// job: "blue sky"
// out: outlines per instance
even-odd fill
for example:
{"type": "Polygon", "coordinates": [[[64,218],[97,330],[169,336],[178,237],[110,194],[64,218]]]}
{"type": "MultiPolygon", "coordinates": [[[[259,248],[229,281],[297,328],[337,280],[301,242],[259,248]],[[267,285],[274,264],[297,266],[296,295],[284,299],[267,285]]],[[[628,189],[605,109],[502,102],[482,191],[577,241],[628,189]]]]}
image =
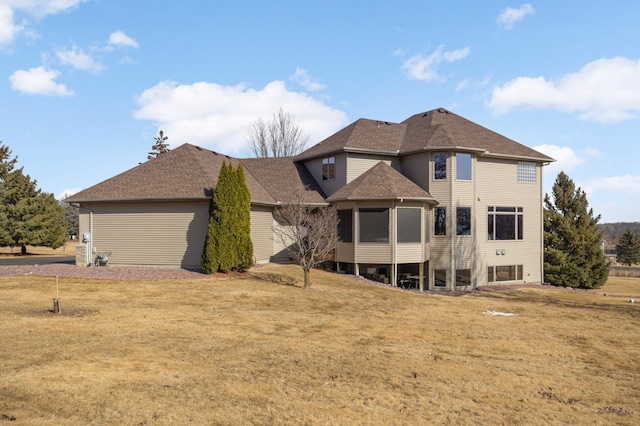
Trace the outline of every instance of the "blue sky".
{"type": "Polygon", "coordinates": [[[545,171],[545,186],[548,191],[562,169],[588,194],[589,203],[602,222],[640,221],[640,24],[640,3],[634,0],[606,2],[585,0],[515,2],[503,1],[303,1],[0,0],[0,140],[8,146],[40,188],[62,198],[144,162],[159,129],[163,129],[173,147],[187,142],[230,155],[248,156],[246,128],[259,117],[269,120],[280,107],[291,113],[316,143],[358,118],[399,122],[416,113],[442,107],[557,159],[545,171]]]}

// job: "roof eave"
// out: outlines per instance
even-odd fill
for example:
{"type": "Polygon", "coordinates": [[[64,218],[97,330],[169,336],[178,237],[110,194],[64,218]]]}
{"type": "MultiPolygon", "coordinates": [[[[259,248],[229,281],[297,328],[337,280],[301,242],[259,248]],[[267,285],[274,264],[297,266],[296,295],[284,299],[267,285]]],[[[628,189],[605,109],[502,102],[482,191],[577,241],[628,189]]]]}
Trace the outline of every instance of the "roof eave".
{"type": "Polygon", "coordinates": [[[489,157],[505,159],[510,159],[530,161],[544,163],[548,163],[558,161],[550,157],[536,157],[519,155],[507,154],[494,153],[487,151],[481,156],[485,157],[489,157]]]}

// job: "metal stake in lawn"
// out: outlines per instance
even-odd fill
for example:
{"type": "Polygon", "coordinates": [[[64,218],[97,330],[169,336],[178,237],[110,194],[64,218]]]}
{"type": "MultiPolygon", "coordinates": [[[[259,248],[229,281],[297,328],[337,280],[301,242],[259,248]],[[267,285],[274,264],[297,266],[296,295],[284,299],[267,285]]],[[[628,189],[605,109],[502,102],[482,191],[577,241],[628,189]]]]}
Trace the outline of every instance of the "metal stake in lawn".
{"type": "Polygon", "coordinates": [[[56,314],[61,314],[61,312],[59,300],[59,296],[58,279],[58,275],[56,275],[56,296],[53,300],[53,313],[56,314]]]}

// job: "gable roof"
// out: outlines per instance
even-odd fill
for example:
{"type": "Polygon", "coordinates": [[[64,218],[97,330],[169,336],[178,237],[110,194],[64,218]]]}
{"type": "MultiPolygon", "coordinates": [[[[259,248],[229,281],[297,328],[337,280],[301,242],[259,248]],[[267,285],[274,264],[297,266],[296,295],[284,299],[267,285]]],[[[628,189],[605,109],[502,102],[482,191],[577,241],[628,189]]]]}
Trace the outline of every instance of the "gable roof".
{"type": "Polygon", "coordinates": [[[296,159],[303,160],[345,152],[364,152],[395,156],[400,156],[428,150],[439,150],[437,149],[475,151],[482,155],[510,158],[518,158],[541,162],[555,161],[554,159],[466,119],[443,108],[413,115],[401,123],[393,123],[364,119],[360,119],[302,153],[296,159]]]}
{"type": "Polygon", "coordinates": [[[250,158],[241,160],[246,170],[256,178],[263,186],[276,203],[286,203],[292,201],[292,197],[297,197],[299,190],[303,197],[303,201],[312,204],[326,204],[325,199],[326,196],[320,187],[304,165],[305,164],[294,162],[292,157],[280,157],[278,158],[250,158]]]}
{"type": "MultiPolygon", "coordinates": [[[[223,160],[236,166],[240,160],[189,144],[184,144],[178,147],[122,173],[82,191],[66,199],[67,202],[106,201],[188,199],[206,199],[211,197],[211,190],[215,188],[223,160]]],[[[247,174],[246,180],[251,196],[252,202],[274,203],[275,201],[254,176],[247,174]]]]}
{"type": "Polygon", "coordinates": [[[427,192],[386,163],[381,161],[354,180],[337,191],[326,199],[330,202],[349,200],[370,200],[377,199],[381,200],[398,199],[426,201],[437,205],[437,201],[427,192]]]}

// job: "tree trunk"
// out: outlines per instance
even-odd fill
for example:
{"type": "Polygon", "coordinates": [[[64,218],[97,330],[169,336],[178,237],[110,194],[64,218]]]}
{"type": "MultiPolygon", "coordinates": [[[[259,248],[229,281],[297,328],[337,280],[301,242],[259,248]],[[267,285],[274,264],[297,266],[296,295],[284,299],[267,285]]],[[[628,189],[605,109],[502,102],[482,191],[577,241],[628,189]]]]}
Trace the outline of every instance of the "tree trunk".
{"type": "Polygon", "coordinates": [[[311,282],[310,274],[310,270],[306,268],[303,268],[304,274],[304,284],[303,288],[306,289],[310,288],[312,283],[311,282]]]}
{"type": "Polygon", "coordinates": [[[21,253],[22,255],[26,255],[27,254],[27,250],[25,245],[22,245],[21,248],[21,253]]]}

